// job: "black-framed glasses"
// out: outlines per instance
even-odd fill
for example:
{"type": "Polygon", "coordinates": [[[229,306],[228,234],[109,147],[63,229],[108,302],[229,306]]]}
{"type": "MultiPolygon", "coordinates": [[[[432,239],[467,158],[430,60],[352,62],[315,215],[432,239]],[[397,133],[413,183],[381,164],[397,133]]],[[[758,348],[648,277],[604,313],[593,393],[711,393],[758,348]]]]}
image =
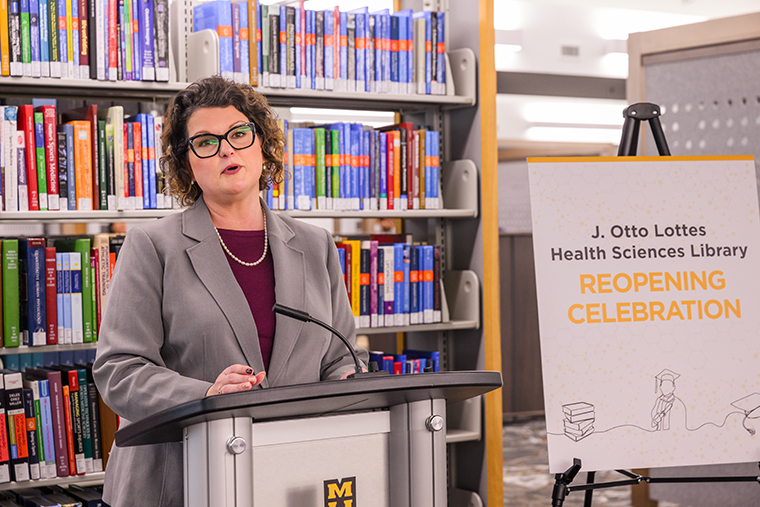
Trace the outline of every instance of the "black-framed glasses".
{"type": "Polygon", "coordinates": [[[226,140],[233,149],[244,149],[253,145],[256,137],[256,131],[254,122],[239,124],[222,135],[206,133],[197,135],[188,139],[188,144],[198,158],[209,158],[215,156],[219,151],[222,141],[226,140]]]}

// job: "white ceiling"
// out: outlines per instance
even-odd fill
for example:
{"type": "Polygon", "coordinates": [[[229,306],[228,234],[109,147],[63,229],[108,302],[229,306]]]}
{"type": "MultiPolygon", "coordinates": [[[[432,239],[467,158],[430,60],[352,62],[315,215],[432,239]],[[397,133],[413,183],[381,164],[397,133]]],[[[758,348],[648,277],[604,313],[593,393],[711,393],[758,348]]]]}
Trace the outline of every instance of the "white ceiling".
{"type": "MultiPolygon", "coordinates": [[[[703,16],[710,18],[726,17],[760,11],[760,0],[624,0],[530,0],[532,4],[555,5],[566,5],[576,7],[625,9],[703,16]]],[[[495,0],[496,5],[504,0],[495,0]]]]}

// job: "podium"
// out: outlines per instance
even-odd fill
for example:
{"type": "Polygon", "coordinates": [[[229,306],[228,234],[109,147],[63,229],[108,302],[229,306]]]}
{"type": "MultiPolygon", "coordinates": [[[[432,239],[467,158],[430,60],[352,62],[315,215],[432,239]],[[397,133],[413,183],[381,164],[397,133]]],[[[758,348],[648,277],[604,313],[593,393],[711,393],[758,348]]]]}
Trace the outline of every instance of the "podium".
{"type": "Polygon", "coordinates": [[[205,398],[168,409],[131,424],[116,433],[116,445],[123,446],[184,442],[184,507],[264,507],[443,507],[447,506],[446,404],[459,402],[499,388],[502,384],[500,372],[463,371],[340,380],[271,388],[205,398]]]}

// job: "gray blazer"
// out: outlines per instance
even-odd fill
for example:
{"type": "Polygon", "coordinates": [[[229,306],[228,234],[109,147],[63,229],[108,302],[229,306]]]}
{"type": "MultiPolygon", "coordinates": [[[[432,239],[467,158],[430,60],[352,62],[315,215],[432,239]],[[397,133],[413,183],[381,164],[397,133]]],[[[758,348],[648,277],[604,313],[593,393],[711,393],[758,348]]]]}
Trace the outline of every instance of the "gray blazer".
{"type": "MultiPolygon", "coordinates": [[[[173,406],[204,397],[218,375],[233,363],[250,365],[256,373],[264,370],[256,327],[245,296],[236,281],[216,235],[208,210],[202,198],[184,212],[138,226],[129,232],[120,253],[105,306],[93,372],[98,389],[107,405],[122,418],[122,426],[173,406]]],[[[355,324],[341,272],[336,247],[327,231],[272,212],[265,207],[270,249],[274,264],[276,302],[303,310],[337,328],[355,344],[355,324]]],[[[181,442],[128,448],[112,447],[106,471],[104,500],[113,507],[140,505],[175,506],[183,505],[182,449],[181,442]]],[[[355,366],[341,341],[320,327],[277,315],[275,335],[269,370],[262,384],[254,389],[338,379],[355,366]]],[[[366,364],[367,351],[356,350],[366,364]]]]}

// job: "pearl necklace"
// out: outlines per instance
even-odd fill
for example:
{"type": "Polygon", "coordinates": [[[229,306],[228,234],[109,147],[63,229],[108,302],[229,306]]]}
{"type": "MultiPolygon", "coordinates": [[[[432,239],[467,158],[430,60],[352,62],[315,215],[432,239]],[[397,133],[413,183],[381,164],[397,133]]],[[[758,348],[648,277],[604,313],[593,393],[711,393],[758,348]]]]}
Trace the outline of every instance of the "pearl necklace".
{"type": "Polygon", "coordinates": [[[263,216],[264,236],[264,250],[261,256],[257,261],[253,262],[245,262],[240,259],[231,252],[226,245],[223,240],[217,228],[214,227],[221,245],[225,252],[234,260],[240,264],[246,266],[250,267],[255,266],[261,263],[264,259],[267,253],[268,249],[268,239],[267,228],[266,215],[264,212],[263,216]]]}

